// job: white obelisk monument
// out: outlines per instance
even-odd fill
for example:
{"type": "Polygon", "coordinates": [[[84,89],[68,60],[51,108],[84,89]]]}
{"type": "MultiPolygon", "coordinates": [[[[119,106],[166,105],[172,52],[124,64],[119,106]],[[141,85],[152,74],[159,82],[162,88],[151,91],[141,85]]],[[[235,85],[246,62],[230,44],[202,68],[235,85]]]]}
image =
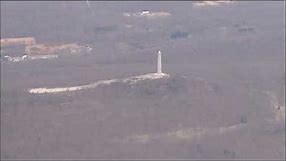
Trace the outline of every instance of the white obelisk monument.
{"type": "Polygon", "coordinates": [[[162,74],[162,70],[161,59],[161,52],[159,49],[158,53],[158,57],[157,66],[157,74],[162,74]]]}

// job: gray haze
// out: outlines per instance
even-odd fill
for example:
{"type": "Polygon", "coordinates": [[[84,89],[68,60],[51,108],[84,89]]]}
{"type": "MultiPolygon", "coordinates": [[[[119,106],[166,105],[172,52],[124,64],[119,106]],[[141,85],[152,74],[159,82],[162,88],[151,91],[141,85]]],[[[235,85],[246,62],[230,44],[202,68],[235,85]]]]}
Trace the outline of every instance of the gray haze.
{"type": "Polygon", "coordinates": [[[17,63],[1,62],[1,158],[6,159],[281,159],[285,158],[285,33],[284,2],[237,2],[215,6],[194,7],[193,2],[97,2],[87,1],[61,2],[1,2],[1,38],[22,37],[33,36],[39,43],[69,43],[90,44],[93,48],[93,53],[89,55],[63,56],[56,59],[25,61],[17,63]],[[34,95],[27,92],[29,88],[47,87],[51,88],[86,84],[99,80],[128,77],[156,71],[156,54],[158,49],[162,51],[163,71],[171,75],[171,78],[143,81],[137,84],[116,83],[89,90],[55,94],[34,95]],[[161,18],[125,17],[123,13],[139,12],[147,9],[153,11],[162,11],[170,13],[170,16],[161,18]]]}

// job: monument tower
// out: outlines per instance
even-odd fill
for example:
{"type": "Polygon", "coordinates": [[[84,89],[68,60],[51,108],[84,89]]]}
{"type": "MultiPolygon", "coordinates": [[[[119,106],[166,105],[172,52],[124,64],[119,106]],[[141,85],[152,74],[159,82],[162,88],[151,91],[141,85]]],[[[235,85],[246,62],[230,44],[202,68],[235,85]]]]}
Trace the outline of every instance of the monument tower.
{"type": "Polygon", "coordinates": [[[162,70],[161,59],[161,52],[159,49],[158,53],[158,57],[157,66],[157,74],[162,74],[162,70]]]}

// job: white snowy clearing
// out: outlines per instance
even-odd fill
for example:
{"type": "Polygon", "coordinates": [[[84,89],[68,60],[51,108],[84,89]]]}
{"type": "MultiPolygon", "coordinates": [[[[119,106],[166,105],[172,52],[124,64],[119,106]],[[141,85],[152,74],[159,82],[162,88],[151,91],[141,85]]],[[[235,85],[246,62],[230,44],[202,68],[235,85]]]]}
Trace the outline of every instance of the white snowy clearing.
{"type": "Polygon", "coordinates": [[[115,79],[105,80],[101,80],[90,84],[77,86],[67,87],[49,88],[34,88],[29,90],[29,93],[35,94],[54,93],[64,92],[75,91],[84,89],[88,89],[95,88],[100,85],[107,85],[112,83],[119,82],[133,84],[137,83],[138,81],[149,80],[159,79],[162,78],[169,77],[169,74],[163,73],[149,73],[147,74],[141,75],[125,78],[115,79]]]}

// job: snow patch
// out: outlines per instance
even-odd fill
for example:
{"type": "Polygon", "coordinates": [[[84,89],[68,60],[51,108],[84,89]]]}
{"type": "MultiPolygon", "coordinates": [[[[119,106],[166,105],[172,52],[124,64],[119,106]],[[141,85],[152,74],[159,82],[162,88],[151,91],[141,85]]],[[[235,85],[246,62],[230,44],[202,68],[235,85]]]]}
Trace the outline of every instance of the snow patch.
{"type": "Polygon", "coordinates": [[[123,16],[128,17],[144,17],[153,18],[166,17],[171,15],[170,13],[166,12],[157,12],[145,11],[141,11],[143,12],[129,13],[123,13],[123,16]]]}
{"type": "Polygon", "coordinates": [[[233,3],[232,1],[200,1],[202,2],[197,2],[193,4],[193,5],[197,7],[212,6],[218,6],[222,4],[226,4],[233,3]]]}
{"type": "Polygon", "coordinates": [[[67,92],[81,90],[86,89],[90,89],[98,87],[100,85],[108,85],[112,83],[119,82],[125,83],[134,84],[140,81],[147,80],[151,80],[158,79],[162,78],[169,77],[169,74],[163,73],[150,73],[148,74],[140,75],[132,77],[118,79],[102,80],[90,84],[77,86],[68,87],[50,88],[34,88],[29,90],[29,93],[35,94],[54,93],[67,92]]]}
{"type": "Polygon", "coordinates": [[[241,124],[237,124],[230,126],[226,126],[210,128],[185,128],[174,130],[159,134],[139,134],[131,135],[124,139],[123,142],[130,143],[137,143],[146,144],[156,140],[159,141],[163,141],[167,142],[174,141],[191,141],[195,139],[199,139],[204,136],[219,135],[223,135],[223,134],[238,130],[246,126],[246,124],[239,123],[241,124]]]}

